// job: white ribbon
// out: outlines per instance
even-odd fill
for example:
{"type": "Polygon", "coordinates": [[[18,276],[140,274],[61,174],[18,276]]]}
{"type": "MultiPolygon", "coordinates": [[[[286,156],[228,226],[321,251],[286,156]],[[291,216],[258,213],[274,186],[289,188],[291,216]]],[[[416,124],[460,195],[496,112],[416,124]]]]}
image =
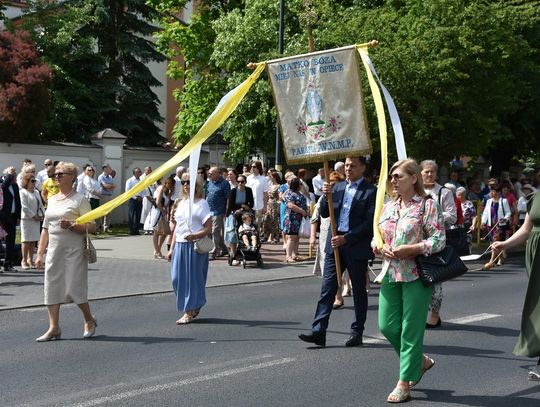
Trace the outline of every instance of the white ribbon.
{"type": "Polygon", "coordinates": [[[196,186],[198,167],[199,160],[201,148],[201,143],[192,150],[190,155],[189,164],[189,177],[190,181],[189,198],[189,212],[188,223],[189,228],[191,231],[194,198],[196,186]]]}
{"type": "Polygon", "coordinates": [[[403,132],[399,116],[393,99],[388,91],[379,78],[372,62],[367,53],[361,51],[360,56],[367,62],[374,76],[377,80],[383,93],[388,109],[392,125],[396,146],[397,154],[399,160],[406,159],[407,157],[405,144],[403,132]]]}

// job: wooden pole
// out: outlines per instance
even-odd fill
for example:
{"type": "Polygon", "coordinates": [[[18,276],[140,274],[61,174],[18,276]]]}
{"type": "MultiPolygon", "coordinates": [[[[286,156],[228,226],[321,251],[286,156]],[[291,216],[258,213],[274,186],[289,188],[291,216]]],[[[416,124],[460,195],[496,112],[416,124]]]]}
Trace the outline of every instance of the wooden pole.
{"type": "MultiPolygon", "coordinates": [[[[312,27],[312,21],[316,18],[316,14],[311,9],[311,1],[307,0],[304,0],[304,6],[306,10],[306,22],[307,20],[306,28],[308,40],[308,46],[309,52],[315,52],[315,44],[312,27]]],[[[328,203],[332,236],[333,237],[337,236],[337,230],[334,211],[332,194],[325,194],[328,203]]],[[[338,285],[338,291],[342,286],[342,275],[340,261],[339,248],[335,248],[333,249],[335,260],[337,281],[338,285]]],[[[327,159],[325,159],[323,164],[325,173],[325,178],[328,182],[330,174],[329,164],[327,159]]]]}
{"type": "MultiPolygon", "coordinates": [[[[329,209],[332,237],[337,236],[337,231],[334,211],[332,193],[326,194],[329,209]]],[[[333,248],[334,253],[338,288],[339,290],[342,286],[342,274],[341,270],[340,259],[339,248],[333,248]]],[[[329,181],[330,172],[328,160],[324,160],[325,181],[329,181]]]]}

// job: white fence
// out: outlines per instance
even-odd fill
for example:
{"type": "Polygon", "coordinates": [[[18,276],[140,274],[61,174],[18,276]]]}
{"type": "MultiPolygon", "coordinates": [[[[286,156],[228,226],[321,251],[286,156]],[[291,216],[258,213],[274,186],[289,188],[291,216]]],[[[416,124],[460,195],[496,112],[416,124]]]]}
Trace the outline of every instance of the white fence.
{"type": "MultiPolygon", "coordinates": [[[[174,156],[178,151],[158,148],[128,147],[124,146],[125,137],[110,129],[106,129],[92,137],[93,144],[87,145],[68,143],[23,144],[17,143],[0,143],[0,171],[10,166],[15,166],[19,172],[24,159],[29,158],[36,166],[38,172],[43,168],[44,159],[50,158],[54,161],[64,161],[73,162],[81,168],[84,164],[88,163],[96,167],[96,176],[101,173],[101,167],[103,163],[109,163],[116,172],[115,180],[117,187],[113,195],[116,196],[124,192],[126,180],[132,176],[133,168],[150,166],[155,169],[174,156]]],[[[112,223],[127,223],[128,213],[126,203],[113,211],[111,215],[112,223]]],[[[208,152],[201,150],[200,165],[208,163],[208,152]]],[[[187,166],[189,162],[185,161],[177,165],[187,166]]]]}

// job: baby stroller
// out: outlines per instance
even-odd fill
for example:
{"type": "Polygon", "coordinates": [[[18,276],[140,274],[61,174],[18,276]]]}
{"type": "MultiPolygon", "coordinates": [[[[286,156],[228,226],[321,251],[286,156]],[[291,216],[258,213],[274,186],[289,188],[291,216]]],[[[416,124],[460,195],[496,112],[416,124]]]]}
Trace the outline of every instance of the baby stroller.
{"type": "Polygon", "coordinates": [[[235,217],[234,228],[237,243],[237,247],[236,254],[233,256],[230,250],[228,256],[228,264],[231,266],[234,260],[239,261],[245,270],[248,261],[255,261],[258,267],[263,268],[264,265],[260,251],[261,245],[261,240],[259,234],[259,229],[255,223],[253,224],[257,238],[257,242],[255,246],[251,247],[247,247],[243,241],[238,231],[238,227],[240,226],[242,222],[239,218],[235,217]]]}

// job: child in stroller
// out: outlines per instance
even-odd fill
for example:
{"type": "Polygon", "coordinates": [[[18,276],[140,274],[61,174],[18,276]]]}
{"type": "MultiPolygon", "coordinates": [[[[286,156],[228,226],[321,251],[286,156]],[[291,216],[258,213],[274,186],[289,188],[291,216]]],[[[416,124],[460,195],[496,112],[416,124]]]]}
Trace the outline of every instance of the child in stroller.
{"type": "Polygon", "coordinates": [[[241,261],[243,268],[246,268],[247,261],[256,261],[259,267],[263,267],[263,263],[260,251],[260,247],[261,245],[258,232],[258,227],[253,222],[254,216],[252,212],[244,212],[241,217],[242,224],[236,229],[237,234],[238,248],[234,257],[230,252],[229,255],[229,265],[234,265],[241,261]]]}
{"type": "Polygon", "coordinates": [[[248,251],[255,251],[258,243],[258,238],[257,229],[255,225],[253,225],[253,214],[247,212],[242,215],[242,220],[243,222],[238,229],[238,236],[242,241],[248,251]]]}

